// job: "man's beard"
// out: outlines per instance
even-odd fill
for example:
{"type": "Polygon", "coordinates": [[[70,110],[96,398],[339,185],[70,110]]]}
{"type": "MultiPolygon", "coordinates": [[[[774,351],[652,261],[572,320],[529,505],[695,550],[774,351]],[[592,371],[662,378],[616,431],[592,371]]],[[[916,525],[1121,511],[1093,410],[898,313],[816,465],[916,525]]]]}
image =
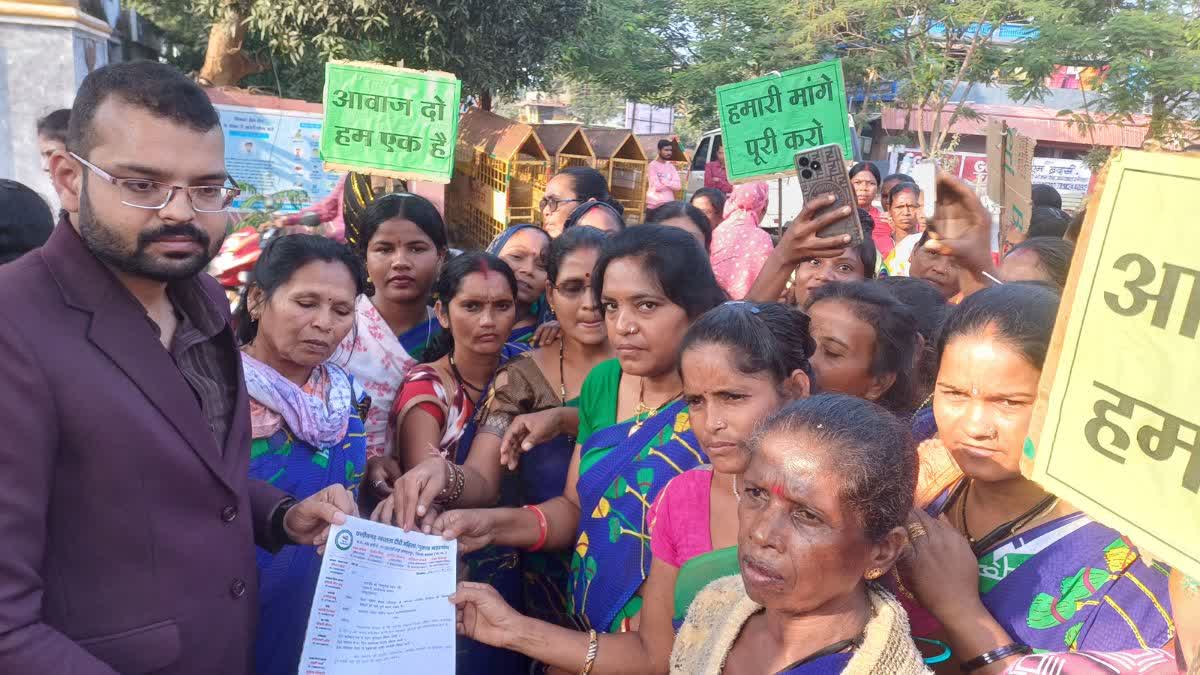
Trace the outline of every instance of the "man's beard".
{"type": "Polygon", "coordinates": [[[123,273],[160,282],[168,282],[188,279],[194,277],[205,268],[215,255],[209,235],[193,223],[166,225],[140,233],[132,251],[113,228],[101,223],[95,218],[85,192],[81,200],[79,215],[79,233],[85,245],[94,256],[107,265],[123,273]],[[198,243],[203,251],[199,253],[164,256],[152,256],[147,250],[150,245],[162,238],[186,237],[198,243]]]}

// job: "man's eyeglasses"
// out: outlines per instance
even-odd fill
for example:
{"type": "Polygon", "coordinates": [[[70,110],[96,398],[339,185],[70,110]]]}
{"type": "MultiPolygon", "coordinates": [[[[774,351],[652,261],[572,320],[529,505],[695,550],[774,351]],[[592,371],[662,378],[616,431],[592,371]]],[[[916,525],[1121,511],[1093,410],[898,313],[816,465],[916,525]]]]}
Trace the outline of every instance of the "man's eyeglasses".
{"type": "Polygon", "coordinates": [[[225,211],[240,193],[238,188],[225,185],[191,186],[176,186],[141,178],[117,178],[71,152],[69,155],[88,168],[102,179],[118,188],[122,203],[132,207],[150,210],[159,210],[165,208],[174,196],[177,190],[185,190],[193,211],[205,213],[217,213],[225,211]]]}
{"type": "Polygon", "coordinates": [[[553,213],[556,212],[561,204],[572,202],[580,202],[585,200],[579,199],[561,199],[550,196],[544,196],[539,202],[539,210],[546,211],[548,206],[549,213],[553,213]]]}

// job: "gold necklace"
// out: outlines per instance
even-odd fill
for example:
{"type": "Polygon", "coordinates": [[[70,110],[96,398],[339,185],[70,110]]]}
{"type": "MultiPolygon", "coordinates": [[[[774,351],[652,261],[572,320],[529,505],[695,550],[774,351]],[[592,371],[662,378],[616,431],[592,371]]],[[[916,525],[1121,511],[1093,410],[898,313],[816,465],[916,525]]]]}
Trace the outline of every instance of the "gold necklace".
{"type": "Polygon", "coordinates": [[[682,390],[669,398],[656,408],[652,409],[645,405],[644,395],[645,383],[645,377],[640,379],[639,400],[635,409],[634,422],[630,432],[631,435],[639,429],[645,422],[668,406],[682,395],[682,390]]]}

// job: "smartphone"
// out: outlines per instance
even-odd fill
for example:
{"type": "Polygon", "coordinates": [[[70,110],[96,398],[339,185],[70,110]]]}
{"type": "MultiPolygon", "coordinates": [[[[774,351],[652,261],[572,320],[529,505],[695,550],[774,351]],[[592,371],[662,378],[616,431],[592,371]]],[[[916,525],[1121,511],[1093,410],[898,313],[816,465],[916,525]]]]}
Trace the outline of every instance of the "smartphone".
{"type": "Polygon", "coordinates": [[[837,199],[829,208],[834,209],[844,206],[851,206],[850,214],[817,232],[818,236],[829,237],[849,234],[851,238],[849,246],[856,246],[862,243],[864,235],[858,213],[856,196],[850,183],[848,172],[842,158],[842,147],[838,144],[827,144],[797,153],[794,159],[804,202],[832,193],[837,199]]]}

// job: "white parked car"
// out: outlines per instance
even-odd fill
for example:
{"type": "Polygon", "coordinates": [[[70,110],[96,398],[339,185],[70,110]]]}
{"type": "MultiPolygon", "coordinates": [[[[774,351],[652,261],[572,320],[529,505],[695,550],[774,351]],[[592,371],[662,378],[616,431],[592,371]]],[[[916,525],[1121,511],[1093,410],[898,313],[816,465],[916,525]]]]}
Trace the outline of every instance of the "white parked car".
{"type": "MultiPolygon", "coordinates": [[[[762,228],[773,230],[790,222],[801,210],[803,202],[798,180],[793,177],[770,179],[770,194],[768,210],[761,224],[762,228]]],[[[692,156],[692,162],[687,185],[688,196],[704,186],[704,173],[705,165],[714,158],[721,143],[721,131],[717,129],[706,133],[702,136],[692,156]]]]}

